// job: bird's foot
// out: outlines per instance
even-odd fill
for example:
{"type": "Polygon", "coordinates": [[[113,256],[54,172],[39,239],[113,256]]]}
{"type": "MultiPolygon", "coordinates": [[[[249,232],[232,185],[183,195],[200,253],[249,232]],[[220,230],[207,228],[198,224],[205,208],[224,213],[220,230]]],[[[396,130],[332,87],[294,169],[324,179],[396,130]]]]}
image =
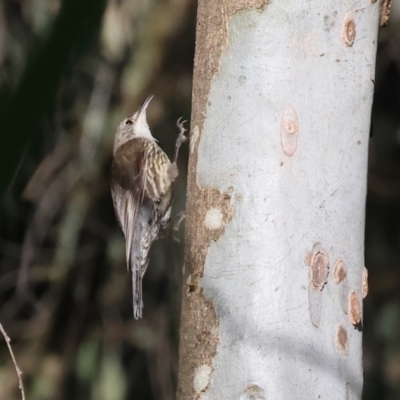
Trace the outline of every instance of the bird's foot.
{"type": "Polygon", "coordinates": [[[177,231],[178,231],[181,224],[186,217],[186,213],[185,210],[181,210],[175,217],[175,222],[173,228],[174,233],[173,237],[175,241],[179,243],[180,241],[180,240],[176,235],[177,231]]]}
{"type": "Polygon", "coordinates": [[[174,161],[175,165],[177,162],[179,150],[182,143],[186,142],[188,138],[185,134],[186,130],[187,131],[184,127],[184,123],[188,121],[182,121],[183,118],[181,116],[177,121],[177,127],[178,127],[180,131],[178,137],[176,141],[175,148],[175,152],[174,161]]]}

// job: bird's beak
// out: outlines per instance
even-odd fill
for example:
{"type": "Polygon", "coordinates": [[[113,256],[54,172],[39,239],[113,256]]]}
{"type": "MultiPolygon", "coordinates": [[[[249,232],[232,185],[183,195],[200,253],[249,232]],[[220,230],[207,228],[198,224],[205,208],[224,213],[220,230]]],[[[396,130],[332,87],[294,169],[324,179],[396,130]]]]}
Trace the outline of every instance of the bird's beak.
{"type": "Polygon", "coordinates": [[[131,117],[133,121],[132,127],[130,127],[134,135],[139,136],[152,138],[150,139],[155,140],[152,136],[147,122],[146,110],[150,102],[154,96],[150,95],[143,103],[138,109],[131,117]]]}
{"type": "Polygon", "coordinates": [[[138,114],[146,113],[146,110],[150,102],[154,96],[155,95],[151,95],[146,98],[146,99],[140,107],[138,111],[140,113],[138,114]]]}

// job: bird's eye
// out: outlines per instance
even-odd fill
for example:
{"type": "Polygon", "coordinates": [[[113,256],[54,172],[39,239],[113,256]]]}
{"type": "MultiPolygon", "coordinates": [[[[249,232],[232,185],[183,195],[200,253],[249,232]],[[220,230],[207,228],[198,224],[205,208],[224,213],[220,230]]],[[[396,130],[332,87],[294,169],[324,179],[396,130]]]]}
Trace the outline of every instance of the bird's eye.
{"type": "Polygon", "coordinates": [[[126,125],[133,125],[133,121],[131,119],[127,119],[125,122],[126,125]]]}

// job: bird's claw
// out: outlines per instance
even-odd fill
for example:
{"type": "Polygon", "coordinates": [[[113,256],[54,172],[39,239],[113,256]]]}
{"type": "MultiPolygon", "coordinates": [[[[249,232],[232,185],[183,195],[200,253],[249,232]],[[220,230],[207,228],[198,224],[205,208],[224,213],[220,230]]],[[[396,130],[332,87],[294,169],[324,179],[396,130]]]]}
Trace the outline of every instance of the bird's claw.
{"type": "Polygon", "coordinates": [[[177,127],[179,128],[180,132],[178,136],[178,141],[180,141],[180,143],[183,143],[188,139],[185,133],[187,130],[184,126],[184,125],[187,121],[186,120],[182,121],[183,117],[180,117],[177,121],[177,127]]]}
{"type": "Polygon", "coordinates": [[[177,235],[177,233],[181,224],[186,217],[186,212],[183,210],[182,209],[175,217],[176,221],[175,222],[173,228],[174,235],[173,236],[174,240],[179,243],[180,241],[180,240],[177,235]]]}
{"type": "Polygon", "coordinates": [[[177,121],[177,127],[178,127],[180,131],[178,137],[176,141],[175,150],[174,163],[178,162],[177,161],[179,150],[180,147],[182,143],[186,142],[188,138],[185,134],[185,132],[188,130],[184,127],[184,123],[188,122],[186,120],[182,121],[184,117],[180,117],[177,121]]]}
{"type": "Polygon", "coordinates": [[[186,131],[186,129],[184,128],[183,124],[187,122],[187,120],[182,121],[183,117],[180,117],[177,121],[177,127],[181,130],[186,131]]]}

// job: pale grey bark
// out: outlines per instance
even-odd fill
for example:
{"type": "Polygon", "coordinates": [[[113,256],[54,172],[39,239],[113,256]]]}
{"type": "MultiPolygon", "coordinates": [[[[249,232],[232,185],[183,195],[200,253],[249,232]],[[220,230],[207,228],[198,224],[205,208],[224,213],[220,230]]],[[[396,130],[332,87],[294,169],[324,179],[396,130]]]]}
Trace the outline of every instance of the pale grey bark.
{"type": "Polygon", "coordinates": [[[364,267],[364,229],[368,146],[380,4],[364,0],[340,1],[228,1],[221,4],[203,0],[199,2],[187,212],[187,234],[180,356],[179,399],[360,399],[362,388],[362,299],[366,291],[364,267]]]}

